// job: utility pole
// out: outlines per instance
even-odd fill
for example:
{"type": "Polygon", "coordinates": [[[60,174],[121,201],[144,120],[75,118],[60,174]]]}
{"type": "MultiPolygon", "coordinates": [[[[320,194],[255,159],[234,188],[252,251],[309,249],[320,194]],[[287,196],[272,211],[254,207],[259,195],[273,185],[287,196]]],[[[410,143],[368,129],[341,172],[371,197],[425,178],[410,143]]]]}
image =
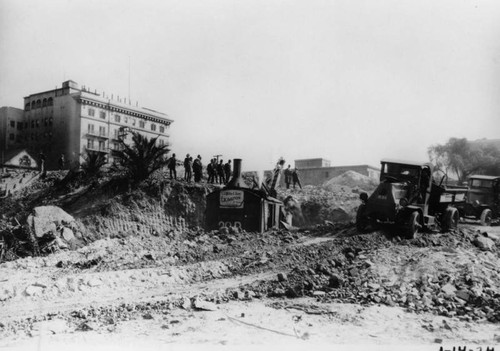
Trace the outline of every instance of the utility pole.
{"type": "Polygon", "coordinates": [[[215,155],[212,157],[217,159],[217,164],[219,160],[219,157],[224,156],[221,154],[217,155],[215,155]]]}

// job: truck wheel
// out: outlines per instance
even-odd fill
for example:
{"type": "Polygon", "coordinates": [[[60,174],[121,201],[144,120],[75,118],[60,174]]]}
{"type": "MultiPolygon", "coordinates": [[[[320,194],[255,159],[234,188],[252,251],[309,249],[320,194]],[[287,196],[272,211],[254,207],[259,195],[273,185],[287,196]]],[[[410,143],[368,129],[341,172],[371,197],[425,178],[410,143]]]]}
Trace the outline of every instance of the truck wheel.
{"type": "Polygon", "coordinates": [[[458,225],[459,219],[459,213],[457,209],[453,207],[450,207],[446,209],[442,226],[442,230],[446,232],[447,231],[456,229],[458,225]]]}
{"type": "Polygon", "coordinates": [[[361,204],[358,208],[356,216],[356,228],[358,232],[363,233],[367,231],[367,228],[369,224],[369,220],[365,213],[366,211],[366,206],[365,204],[361,204]]]}
{"type": "Polygon", "coordinates": [[[490,209],[484,209],[482,212],[480,217],[481,225],[485,226],[489,226],[491,225],[492,217],[492,213],[490,209]]]}
{"type": "Polygon", "coordinates": [[[418,211],[415,211],[411,213],[408,224],[406,230],[405,237],[408,239],[413,239],[415,238],[417,233],[421,226],[420,223],[420,215],[418,211]]]}

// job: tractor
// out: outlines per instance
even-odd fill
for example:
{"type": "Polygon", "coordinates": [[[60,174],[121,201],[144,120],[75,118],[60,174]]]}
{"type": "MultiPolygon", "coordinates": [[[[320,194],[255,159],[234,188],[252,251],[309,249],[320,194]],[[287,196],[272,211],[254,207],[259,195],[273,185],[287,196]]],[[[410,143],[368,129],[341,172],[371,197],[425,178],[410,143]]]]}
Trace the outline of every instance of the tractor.
{"type": "Polygon", "coordinates": [[[456,229],[459,221],[459,212],[455,205],[464,203],[466,188],[447,189],[442,185],[447,176],[442,176],[438,184],[433,178],[433,165],[429,163],[423,163],[384,159],[381,163],[380,183],[370,197],[367,193],[360,193],[361,204],[358,209],[356,219],[356,226],[359,232],[366,232],[370,228],[375,229],[384,224],[394,225],[402,229],[405,238],[413,239],[421,228],[432,230],[440,229],[444,231],[456,229]]]}

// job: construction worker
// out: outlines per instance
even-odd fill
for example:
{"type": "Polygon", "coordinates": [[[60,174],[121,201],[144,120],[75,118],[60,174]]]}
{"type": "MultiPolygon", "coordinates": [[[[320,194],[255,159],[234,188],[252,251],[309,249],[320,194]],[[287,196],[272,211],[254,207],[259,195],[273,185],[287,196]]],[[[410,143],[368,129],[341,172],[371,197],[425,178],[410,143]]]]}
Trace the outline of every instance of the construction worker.
{"type": "Polygon", "coordinates": [[[224,164],[222,158],[219,163],[217,165],[217,174],[219,179],[219,183],[221,184],[225,184],[225,179],[224,164]]]}
{"type": "Polygon", "coordinates": [[[173,153],[171,158],[169,159],[168,166],[171,181],[173,179],[177,180],[176,179],[176,164],[177,162],[175,153],[173,153]]]}
{"type": "Polygon", "coordinates": [[[194,181],[196,182],[200,182],[202,178],[202,174],[203,166],[201,160],[202,159],[200,155],[199,154],[195,160],[194,160],[192,168],[193,168],[194,177],[194,181]]]}
{"type": "Polygon", "coordinates": [[[292,172],[291,167],[289,164],[287,168],[284,172],[285,178],[286,189],[289,189],[290,185],[292,181],[292,172]]]}
{"type": "Polygon", "coordinates": [[[299,169],[295,168],[292,173],[293,183],[293,188],[295,189],[296,184],[298,184],[301,190],[302,188],[299,177],[298,170],[299,169]]]}
{"type": "Polygon", "coordinates": [[[191,181],[192,173],[192,156],[191,158],[189,154],[187,154],[185,160],[184,159],[185,176],[185,180],[186,182],[190,182],[191,181]]]}
{"type": "Polygon", "coordinates": [[[58,160],[59,170],[63,170],[64,168],[65,163],[65,159],[64,154],[61,154],[60,158],[58,160]]]}
{"type": "Polygon", "coordinates": [[[207,166],[207,172],[208,176],[207,183],[212,183],[215,181],[216,173],[216,168],[214,167],[215,159],[211,159],[210,163],[207,166]]]}
{"type": "Polygon", "coordinates": [[[225,180],[225,184],[227,184],[231,175],[231,160],[227,160],[229,161],[224,165],[225,180]]]}

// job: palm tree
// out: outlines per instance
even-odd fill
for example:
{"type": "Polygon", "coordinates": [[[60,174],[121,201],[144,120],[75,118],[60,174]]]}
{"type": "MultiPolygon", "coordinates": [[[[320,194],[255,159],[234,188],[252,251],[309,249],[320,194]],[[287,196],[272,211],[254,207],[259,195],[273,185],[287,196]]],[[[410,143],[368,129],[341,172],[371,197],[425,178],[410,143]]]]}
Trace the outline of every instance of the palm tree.
{"type": "Polygon", "coordinates": [[[116,170],[124,172],[131,178],[134,183],[138,183],[148,178],[154,172],[167,165],[168,161],[166,156],[169,151],[168,145],[156,145],[157,138],[150,139],[143,135],[132,131],[132,142],[129,146],[123,139],[119,141],[121,146],[119,150],[112,150],[112,155],[115,160],[113,167],[116,170]]]}
{"type": "Polygon", "coordinates": [[[90,150],[86,150],[82,156],[84,161],[81,165],[82,170],[87,176],[91,176],[96,175],[100,172],[101,168],[105,165],[107,161],[105,155],[105,154],[98,152],[90,150]]]}

